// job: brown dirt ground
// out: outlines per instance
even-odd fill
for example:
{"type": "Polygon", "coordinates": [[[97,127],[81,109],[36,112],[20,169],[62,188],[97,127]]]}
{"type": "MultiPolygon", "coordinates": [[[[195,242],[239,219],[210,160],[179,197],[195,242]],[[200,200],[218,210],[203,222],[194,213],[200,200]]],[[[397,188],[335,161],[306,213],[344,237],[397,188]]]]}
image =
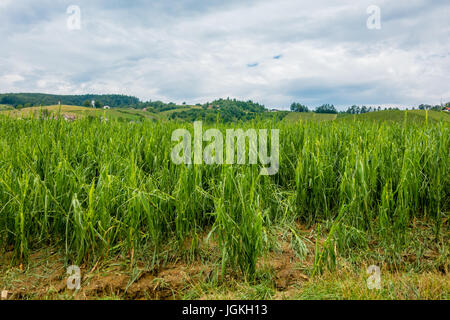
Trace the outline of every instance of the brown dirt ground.
{"type": "MultiPolygon", "coordinates": [[[[55,252],[44,250],[32,254],[27,266],[9,267],[0,267],[0,275],[7,269],[12,270],[10,287],[14,289],[8,290],[8,299],[51,299],[66,295],[71,298],[85,300],[112,297],[128,299],[177,299],[187,290],[200,283],[209,279],[215,270],[215,265],[211,263],[188,263],[181,261],[169,263],[158,269],[148,270],[142,262],[136,262],[138,273],[133,282],[130,269],[125,267],[123,263],[102,262],[91,269],[81,266],[82,278],[82,287],[76,293],[67,289],[67,276],[63,257],[55,252]]],[[[283,242],[279,251],[271,252],[259,262],[259,266],[265,266],[273,273],[274,285],[277,290],[286,291],[292,286],[308,279],[298,268],[299,260],[287,242],[283,242]]],[[[5,255],[6,261],[13,252],[9,252],[5,255]]],[[[227,281],[219,276],[219,281],[227,281]]],[[[237,274],[226,277],[239,277],[237,274]]]]}
{"type": "MultiPolygon", "coordinates": [[[[217,269],[218,245],[213,241],[209,242],[201,241],[200,246],[204,254],[208,258],[203,261],[187,262],[178,258],[159,267],[151,269],[131,252],[129,259],[119,258],[110,259],[106,261],[101,260],[93,267],[81,266],[82,276],[82,288],[76,292],[67,289],[67,276],[63,257],[58,251],[47,248],[32,254],[27,265],[12,266],[4,262],[11,260],[12,252],[6,252],[0,259],[0,291],[7,290],[7,299],[75,299],[84,300],[109,298],[116,299],[154,299],[165,300],[182,298],[185,293],[200,284],[208,281],[217,269]],[[137,260],[134,264],[128,262],[137,260]]],[[[268,270],[271,274],[275,293],[274,298],[292,295],[297,289],[313,281],[302,271],[312,267],[314,256],[314,243],[313,230],[303,229],[299,227],[308,240],[306,244],[309,252],[305,259],[300,260],[295,253],[289,241],[280,235],[278,242],[279,248],[270,252],[258,262],[258,268],[268,270]]],[[[219,275],[219,285],[232,280],[236,282],[243,280],[241,275],[235,274],[229,274],[223,278],[219,275]]],[[[415,260],[412,255],[405,260],[415,260]]],[[[429,259],[436,258],[431,253],[429,259]]],[[[341,267],[347,269],[344,262],[341,267]]],[[[442,273],[447,275],[449,270],[442,273]]]]}

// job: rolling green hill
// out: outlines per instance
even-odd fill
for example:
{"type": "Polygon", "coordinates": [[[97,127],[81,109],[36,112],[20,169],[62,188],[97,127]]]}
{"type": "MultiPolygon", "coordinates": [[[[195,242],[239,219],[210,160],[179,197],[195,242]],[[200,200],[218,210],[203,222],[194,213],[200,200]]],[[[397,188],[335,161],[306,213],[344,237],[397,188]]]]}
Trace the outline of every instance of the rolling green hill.
{"type": "Polygon", "coordinates": [[[336,120],[336,119],[338,115],[336,114],[322,114],[311,112],[306,112],[302,113],[298,112],[291,112],[285,117],[285,121],[289,122],[308,121],[329,121],[336,120]]]}
{"type": "MultiPolygon", "coordinates": [[[[0,114],[5,114],[13,117],[22,118],[29,117],[33,115],[37,117],[42,112],[49,112],[55,115],[59,113],[75,118],[86,117],[105,117],[108,119],[116,119],[120,121],[133,121],[152,120],[157,121],[175,119],[191,122],[197,120],[205,120],[205,114],[215,121],[218,113],[220,119],[223,118],[222,110],[205,110],[200,106],[175,106],[173,109],[159,112],[151,108],[145,109],[122,108],[102,109],[96,109],[79,106],[63,105],[61,106],[57,105],[42,107],[35,107],[19,109],[15,109],[8,105],[0,105],[0,114]]],[[[403,122],[406,118],[408,122],[426,122],[427,118],[429,122],[443,121],[450,122],[450,114],[445,112],[418,110],[403,111],[397,110],[386,110],[355,115],[345,114],[321,114],[310,112],[305,113],[291,112],[266,112],[258,113],[258,118],[272,118],[275,116],[280,120],[290,123],[301,121],[386,121],[403,122]]],[[[243,118],[237,120],[246,120],[245,112],[243,118]]]]}
{"type": "Polygon", "coordinates": [[[62,105],[64,106],[54,105],[55,106],[24,108],[19,110],[13,109],[7,109],[0,112],[0,114],[8,115],[12,117],[23,118],[34,116],[38,116],[42,112],[48,112],[54,115],[60,114],[70,116],[75,118],[86,117],[102,117],[104,116],[108,119],[114,119],[126,121],[140,121],[145,119],[156,120],[160,119],[159,115],[149,112],[128,108],[118,108],[106,110],[89,108],[78,106],[74,106],[62,105]]]}
{"type": "Polygon", "coordinates": [[[306,121],[379,121],[388,121],[401,122],[405,120],[405,115],[408,122],[425,122],[428,116],[428,121],[450,121],[450,114],[446,112],[433,111],[417,110],[402,111],[398,110],[388,110],[384,111],[380,111],[354,115],[346,114],[319,114],[311,112],[305,113],[300,113],[294,112],[290,113],[285,117],[285,121],[289,122],[306,121]]]}
{"type": "Polygon", "coordinates": [[[385,110],[387,111],[382,111],[366,113],[357,115],[344,115],[338,118],[339,121],[359,120],[378,121],[386,121],[401,122],[405,120],[405,115],[408,122],[426,122],[428,117],[428,121],[450,121],[450,115],[446,112],[419,110],[399,111],[401,110],[385,110]]]}
{"type": "Polygon", "coordinates": [[[56,105],[40,107],[35,107],[19,109],[15,109],[10,106],[0,105],[0,114],[4,114],[19,118],[31,117],[31,115],[38,116],[42,112],[50,112],[57,115],[60,111],[63,114],[76,117],[76,118],[93,116],[96,117],[101,117],[105,115],[109,119],[115,119],[129,121],[139,121],[144,119],[159,120],[168,120],[172,115],[188,111],[202,110],[202,108],[198,106],[177,106],[170,110],[159,112],[149,108],[149,112],[144,109],[123,108],[101,109],[88,108],[83,106],[61,105],[63,106],[56,105]]]}
{"type": "Polygon", "coordinates": [[[4,105],[0,104],[0,111],[2,111],[13,110],[14,108],[8,105],[4,105]]]}

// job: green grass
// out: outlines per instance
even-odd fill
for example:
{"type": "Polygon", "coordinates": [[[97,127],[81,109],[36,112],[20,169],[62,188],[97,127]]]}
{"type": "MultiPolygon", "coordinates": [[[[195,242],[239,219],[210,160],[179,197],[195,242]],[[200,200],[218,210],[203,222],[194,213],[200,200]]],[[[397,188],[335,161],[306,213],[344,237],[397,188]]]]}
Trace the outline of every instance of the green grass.
{"type": "Polygon", "coordinates": [[[177,108],[170,110],[164,111],[159,113],[160,115],[165,117],[167,118],[174,113],[182,112],[183,111],[187,111],[193,109],[202,109],[202,107],[200,106],[178,106],[177,108]]]}
{"type": "Polygon", "coordinates": [[[311,112],[303,113],[295,112],[291,112],[283,119],[288,122],[309,121],[332,121],[336,119],[338,115],[336,114],[320,114],[311,112]]]}
{"type": "MultiPolygon", "coordinates": [[[[29,117],[30,115],[39,116],[39,113],[45,110],[54,114],[62,113],[63,114],[72,115],[78,118],[83,117],[101,117],[105,116],[109,119],[114,119],[126,121],[141,121],[148,120],[163,121],[168,120],[172,114],[195,109],[201,109],[201,106],[178,106],[174,109],[161,112],[152,112],[128,108],[114,108],[109,110],[95,109],[77,106],[57,106],[35,107],[18,110],[6,105],[0,105],[0,114],[8,114],[13,117],[29,117]]],[[[377,121],[402,122],[406,119],[409,122],[425,123],[428,119],[429,122],[450,121],[450,114],[445,112],[418,110],[403,111],[395,110],[382,111],[356,115],[344,114],[319,114],[311,112],[306,113],[288,112],[279,112],[281,118],[284,122],[291,123],[297,123],[300,121],[367,121],[377,121]]],[[[266,113],[266,118],[272,118],[275,113],[266,113]]]]}
{"type": "Polygon", "coordinates": [[[174,109],[161,112],[156,112],[144,111],[139,109],[125,108],[114,108],[106,110],[102,109],[96,109],[78,106],[58,105],[38,107],[26,108],[18,110],[6,105],[0,105],[0,113],[7,114],[13,117],[28,117],[32,115],[39,116],[39,113],[45,110],[54,114],[58,114],[60,112],[63,114],[76,116],[77,118],[84,117],[102,117],[106,115],[106,118],[128,121],[142,121],[146,119],[153,120],[167,120],[171,114],[189,110],[192,109],[202,109],[198,106],[178,106],[174,109]]]}
{"type": "Polygon", "coordinates": [[[335,120],[342,121],[378,121],[403,122],[405,119],[405,115],[408,122],[418,122],[423,123],[427,121],[433,122],[434,121],[439,121],[450,122],[450,114],[447,112],[416,110],[403,111],[397,110],[387,110],[385,111],[371,112],[369,113],[353,115],[349,114],[319,114],[311,112],[305,113],[290,112],[285,118],[285,121],[289,122],[308,121],[331,121],[335,120]]]}
{"type": "Polygon", "coordinates": [[[92,109],[75,111],[73,112],[77,114],[83,116],[105,117],[112,120],[114,119],[128,121],[142,121],[146,119],[159,120],[159,115],[140,110],[125,108],[115,108],[107,110],[100,110],[92,109]]]}
{"type": "Polygon", "coordinates": [[[4,105],[0,104],[0,112],[3,111],[13,110],[13,107],[12,107],[8,105],[4,105]]]}
{"type": "Polygon", "coordinates": [[[159,120],[161,117],[157,114],[140,110],[128,108],[115,108],[106,110],[89,108],[78,106],[70,106],[64,105],[60,106],[56,105],[55,106],[35,107],[17,110],[12,108],[3,110],[1,113],[9,115],[16,118],[26,118],[32,116],[38,117],[43,112],[47,112],[54,115],[63,114],[73,116],[77,118],[92,117],[98,117],[96,118],[105,117],[111,120],[136,121],[142,121],[146,119],[155,120],[159,120]]]}
{"type": "Polygon", "coordinates": [[[401,111],[397,110],[388,110],[355,115],[345,115],[341,117],[338,117],[339,120],[343,120],[348,121],[348,120],[375,121],[380,121],[401,122],[405,120],[405,116],[408,122],[416,122],[423,123],[427,121],[432,122],[437,122],[441,121],[448,122],[450,121],[450,113],[445,112],[418,110],[401,111]]]}
{"type": "MultiPolygon", "coordinates": [[[[268,177],[260,176],[258,165],[176,166],[171,161],[171,133],[182,126],[192,131],[192,124],[145,121],[133,124],[114,120],[113,112],[102,111],[112,119],[107,124],[85,116],[78,121],[46,120],[36,117],[18,121],[11,117],[0,117],[0,251],[14,250],[14,261],[24,263],[33,251],[51,244],[62,248],[67,263],[93,263],[102,257],[118,254],[139,252],[157,264],[164,256],[164,244],[175,243],[180,257],[192,260],[199,256],[200,240],[206,233],[217,245],[221,273],[240,272],[251,280],[258,274],[258,260],[276,246],[277,233],[281,230],[294,236],[297,247],[302,248],[304,241],[292,227],[299,223],[308,227],[322,225],[317,230],[314,265],[311,271],[315,276],[338,268],[339,257],[349,257],[357,250],[364,252],[374,240],[390,265],[398,269],[405,268],[398,256],[410,244],[414,237],[410,230],[417,220],[427,222],[423,225],[433,236],[435,242],[444,243],[440,250],[448,250],[448,223],[450,179],[449,164],[449,123],[433,121],[390,122],[376,121],[318,121],[295,122],[253,121],[239,125],[245,129],[280,129],[281,166],[277,175],[268,177]]],[[[81,115],[90,111],[71,106],[63,111],[81,115]]],[[[236,126],[219,124],[217,128],[223,132],[236,126]]],[[[141,114],[126,110],[113,110],[122,115],[141,114]]],[[[427,250],[431,245],[423,243],[421,249],[427,250]]]]}

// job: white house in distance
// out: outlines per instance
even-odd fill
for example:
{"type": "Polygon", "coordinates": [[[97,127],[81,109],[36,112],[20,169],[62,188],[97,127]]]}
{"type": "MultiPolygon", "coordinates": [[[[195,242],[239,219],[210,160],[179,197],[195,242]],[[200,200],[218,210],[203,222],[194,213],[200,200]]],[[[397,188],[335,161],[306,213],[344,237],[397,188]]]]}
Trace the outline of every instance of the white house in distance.
{"type": "Polygon", "coordinates": [[[92,107],[95,108],[95,100],[92,100],[91,103],[92,107]]]}

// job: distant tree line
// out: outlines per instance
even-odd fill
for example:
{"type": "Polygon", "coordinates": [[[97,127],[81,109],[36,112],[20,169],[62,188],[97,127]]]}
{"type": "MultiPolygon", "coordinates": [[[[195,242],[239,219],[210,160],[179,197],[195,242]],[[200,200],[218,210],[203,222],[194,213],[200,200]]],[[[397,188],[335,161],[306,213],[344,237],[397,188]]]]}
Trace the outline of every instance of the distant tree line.
{"type": "Polygon", "coordinates": [[[338,112],[334,106],[335,105],[325,104],[323,105],[318,107],[315,111],[316,113],[331,114],[337,114],[338,112]]]}
{"type": "MultiPolygon", "coordinates": [[[[337,114],[338,112],[334,106],[334,105],[327,104],[323,104],[315,109],[314,110],[313,112],[317,113],[332,114],[337,114]]],[[[292,103],[290,108],[292,112],[310,112],[310,110],[307,106],[300,103],[296,102],[292,103]]]]}
{"type": "MultiPolygon", "coordinates": [[[[335,114],[341,113],[348,114],[362,114],[371,112],[391,110],[401,110],[397,107],[386,107],[382,108],[381,106],[375,107],[360,106],[354,105],[350,107],[345,111],[337,111],[333,104],[324,104],[311,111],[316,113],[335,114]]],[[[422,104],[418,106],[418,109],[423,110],[431,110],[438,111],[443,110],[450,107],[450,101],[444,105],[437,105],[433,106],[426,104],[422,104]]],[[[295,102],[291,104],[290,110],[293,112],[310,112],[310,108],[300,103],[295,102]]],[[[415,107],[412,108],[414,111],[415,107]]]]}
{"type": "Polygon", "coordinates": [[[360,106],[354,105],[350,107],[343,113],[352,114],[362,114],[376,111],[380,111],[382,110],[380,106],[376,107],[372,107],[360,106]]]}
{"type": "Polygon", "coordinates": [[[95,95],[91,94],[83,95],[56,95],[36,93],[21,93],[15,94],[9,93],[11,94],[0,94],[0,104],[10,105],[15,108],[39,106],[57,105],[60,101],[64,105],[78,105],[76,106],[86,105],[86,101],[89,101],[89,106],[91,106],[91,101],[98,101],[97,107],[106,105],[113,107],[124,107],[138,104],[141,101],[135,97],[123,95],[95,95]]]}
{"type": "Polygon", "coordinates": [[[450,102],[448,102],[444,105],[437,105],[433,106],[428,104],[422,104],[417,107],[421,110],[431,110],[438,111],[442,110],[446,108],[450,108],[450,102]]]}
{"type": "Polygon", "coordinates": [[[251,100],[245,101],[241,101],[234,99],[226,98],[228,99],[219,99],[212,102],[207,102],[201,106],[205,109],[223,109],[236,108],[248,112],[261,113],[267,111],[266,106],[256,103],[251,100]]]}
{"type": "Polygon", "coordinates": [[[292,112],[309,112],[309,108],[306,106],[299,103],[293,102],[295,103],[292,103],[290,108],[292,112]]]}

